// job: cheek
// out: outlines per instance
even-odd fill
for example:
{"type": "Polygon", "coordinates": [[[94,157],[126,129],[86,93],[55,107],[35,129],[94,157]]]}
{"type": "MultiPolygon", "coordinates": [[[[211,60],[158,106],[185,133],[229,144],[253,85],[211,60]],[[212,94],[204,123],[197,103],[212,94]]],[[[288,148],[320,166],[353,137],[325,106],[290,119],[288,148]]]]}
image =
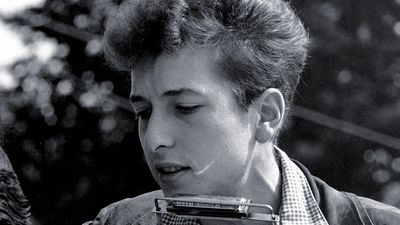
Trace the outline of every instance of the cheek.
{"type": "Polygon", "coordinates": [[[186,140],[193,140],[189,142],[191,151],[186,152],[191,161],[194,166],[195,171],[199,173],[209,169],[223,169],[231,167],[232,165],[239,166],[244,163],[247,157],[248,142],[249,136],[244,132],[244,128],[233,124],[233,121],[229,120],[224,120],[222,121],[213,121],[206,126],[196,129],[196,132],[185,132],[186,140]]]}

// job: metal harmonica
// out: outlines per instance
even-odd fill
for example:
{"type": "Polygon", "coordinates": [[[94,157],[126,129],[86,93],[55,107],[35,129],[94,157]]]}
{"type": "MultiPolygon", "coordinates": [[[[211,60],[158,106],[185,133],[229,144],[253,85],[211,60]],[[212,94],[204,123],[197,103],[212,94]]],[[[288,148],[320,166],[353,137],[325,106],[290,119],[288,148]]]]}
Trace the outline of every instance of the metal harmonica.
{"type": "Polygon", "coordinates": [[[231,221],[236,220],[244,220],[267,221],[272,222],[272,224],[276,224],[279,220],[279,216],[275,214],[273,208],[269,205],[252,203],[252,199],[202,195],[177,195],[179,196],[172,197],[154,198],[155,207],[152,212],[160,216],[163,214],[171,214],[177,216],[190,218],[203,219],[227,220],[231,221]],[[250,212],[250,208],[261,208],[265,210],[265,213],[256,213],[250,212]]]}

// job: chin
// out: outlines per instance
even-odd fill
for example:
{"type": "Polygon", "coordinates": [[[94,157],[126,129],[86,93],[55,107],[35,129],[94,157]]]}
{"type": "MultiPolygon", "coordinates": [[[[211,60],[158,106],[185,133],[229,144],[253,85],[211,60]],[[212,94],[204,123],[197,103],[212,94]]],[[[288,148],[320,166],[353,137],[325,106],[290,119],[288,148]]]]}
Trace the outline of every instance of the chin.
{"type": "Polygon", "coordinates": [[[179,194],[195,194],[197,193],[189,192],[185,189],[181,188],[173,188],[175,189],[167,188],[161,188],[163,192],[165,197],[173,197],[179,194]]]}
{"type": "Polygon", "coordinates": [[[179,194],[183,194],[198,195],[212,195],[209,193],[204,192],[204,190],[200,190],[197,188],[187,187],[169,188],[165,188],[161,187],[165,197],[171,197],[175,196],[179,194]]]}

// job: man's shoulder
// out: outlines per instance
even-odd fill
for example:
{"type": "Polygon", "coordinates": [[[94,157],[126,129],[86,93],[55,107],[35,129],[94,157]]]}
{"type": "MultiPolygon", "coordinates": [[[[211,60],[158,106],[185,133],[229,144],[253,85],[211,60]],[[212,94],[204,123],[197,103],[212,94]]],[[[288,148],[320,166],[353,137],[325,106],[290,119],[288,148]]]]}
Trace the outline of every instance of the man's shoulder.
{"type": "Polygon", "coordinates": [[[387,204],[382,203],[368,198],[362,197],[358,197],[362,203],[362,204],[370,216],[375,225],[392,224],[400,224],[400,209],[387,204]]]}
{"type": "Polygon", "coordinates": [[[154,206],[154,199],[158,197],[163,197],[163,194],[161,190],[158,190],[154,191],[142,194],[133,198],[127,198],[111,204],[105,208],[109,207],[113,209],[114,210],[118,211],[118,213],[122,213],[127,212],[132,213],[150,209],[151,210],[154,206]]]}
{"type": "Polygon", "coordinates": [[[393,206],[376,201],[372,199],[355,195],[351,193],[339,191],[331,187],[321,180],[319,178],[313,177],[318,190],[318,196],[320,200],[320,205],[321,209],[327,217],[330,224],[349,224],[344,221],[352,221],[352,224],[395,225],[400,225],[400,209],[393,206]]]}
{"type": "Polygon", "coordinates": [[[117,205],[121,207],[137,207],[141,208],[145,207],[145,208],[149,207],[153,208],[154,206],[154,198],[161,197],[163,197],[163,194],[161,190],[155,190],[157,191],[148,192],[140,195],[133,198],[127,198],[117,202],[116,202],[111,205],[117,205]]]}
{"type": "Polygon", "coordinates": [[[146,221],[152,220],[152,214],[151,212],[154,206],[154,198],[161,197],[163,196],[163,193],[159,190],[143,194],[133,198],[127,198],[111,204],[107,206],[102,209],[94,220],[86,223],[83,225],[96,225],[119,224],[123,225],[134,224],[148,224],[146,221]]]}
{"type": "Polygon", "coordinates": [[[306,177],[314,195],[314,197],[319,204],[321,210],[329,223],[334,225],[351,224],[396,225],[400,225],[400,209],[368,198],[357,196],[354,194],[337,190],[330,186],[320,179],[314,176],[300,163],[294,160],[293,160],[303,172],[306,177]]]}

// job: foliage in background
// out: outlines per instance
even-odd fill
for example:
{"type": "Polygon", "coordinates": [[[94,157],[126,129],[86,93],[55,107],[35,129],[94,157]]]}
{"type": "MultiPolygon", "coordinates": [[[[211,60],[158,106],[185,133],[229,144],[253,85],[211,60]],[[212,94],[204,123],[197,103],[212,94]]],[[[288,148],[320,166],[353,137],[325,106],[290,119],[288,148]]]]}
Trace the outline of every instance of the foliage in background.
{"type": "MultiPolygon", "coordinates": [[[[0,73],[0,129],[1,144],[8,153],[17,171],[26,194],[31,201],[33,214],[38,224],[79,224],[94,217],[100,208],[119,199],[136,195],[157,188],[144,162],[137,136],[134,117],[126,101],[129,91],[129,76],[109,70],[101,57],[101,36],[108,16],[113,15],[120,1],[106,0],[47,0],[43,7],[21,13],[11,18],[4,18],[24,39],[28,56],[0,73]]],[[[297,95],[297,104],[310,109],[400,138],[400,1],[344,0],[301,0],[293,2],[311,35],[313,43],[310,59],[297,95]]],[[[337,188],[368,196],[400,207],[400,155],[399,151],[294,117],[280,139],[280,146],[292,156],[310,167],[313,173],[337,188]]]]}

